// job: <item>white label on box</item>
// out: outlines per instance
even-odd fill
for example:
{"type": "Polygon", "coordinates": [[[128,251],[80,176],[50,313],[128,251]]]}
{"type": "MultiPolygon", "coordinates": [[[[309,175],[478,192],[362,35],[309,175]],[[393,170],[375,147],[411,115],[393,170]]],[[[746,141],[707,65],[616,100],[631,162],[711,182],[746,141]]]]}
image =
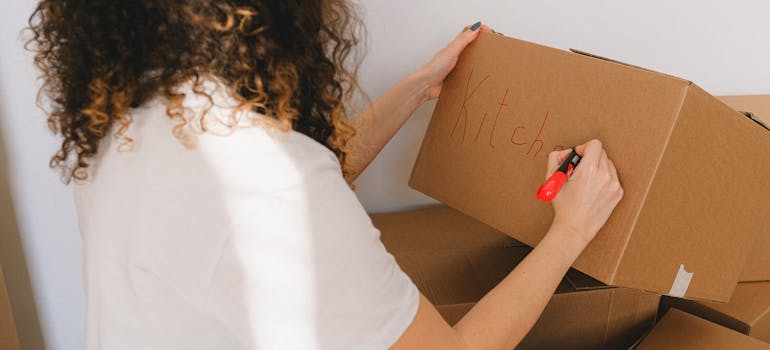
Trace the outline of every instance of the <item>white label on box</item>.
{"type": "Polygon", "coordinates": [[[667,295],[680,298],[684,297],[686,292],[693,277],[694,272],[687,272],[683,264],[680,264],[680,266],[670,291],[667,295]]]}

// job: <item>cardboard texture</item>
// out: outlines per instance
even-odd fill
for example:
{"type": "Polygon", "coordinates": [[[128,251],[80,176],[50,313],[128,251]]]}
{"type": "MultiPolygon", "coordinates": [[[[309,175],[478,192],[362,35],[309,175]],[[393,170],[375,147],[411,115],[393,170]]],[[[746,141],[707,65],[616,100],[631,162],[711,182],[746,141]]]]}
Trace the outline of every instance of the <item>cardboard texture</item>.
{"type": "MultiPolygon", "coordinates": [[[[451,324],[457,323],[473,305],[498,283],[532,250],[518,244],[507,236],[447,207],[414,211],[372,215],[372,221],[381,232],[381,240],[424,295],[433,303],[444,318],[451,324]]],[[[658,308],[659,296],[636,290],[603,286],[593,279],[573,270],[560,284],[556,293],[531,331],[518,348],[523,349],[625,349],[653,326],[658,308]]]]}
{"type": "Polygon", "coordinates": [[[729,303],[722,303],[665,298],[663,302],[663,308],[673,307],[682,310],[739,332],[764,341],[770,344],[770,282],[753,282],[749,283],[739,283],[729,303]]]}
{"type": "Polygon", "coordinates": [[[651,332],[640,344],[636,349],[641,350],[723,350],[727,349],[736,350],[770,350],[770,344],[768,344],[708,321],[675,309],[671,309],[651,332]]]}
{"type": "MultiPolygon", "coordinates": [[[[748,259],[739,278],[740,282],[757,281],[770,281],[770,248],[770,228],[756,236],[753,246],[753,250],[748,259]]],[[[739,111],[751,112],[757,120],[761,121],[766,125],[770,126],[770,95],[738,95],[734,96],[724,96],[718,97],[724,102],[733,108],[739,111]]],[[[770,202],[765,204],[770,207],[770,202]]],[[[770,220],[769,215],[766,220],[770,220]]]]}
{"type": "Polygon", "coordinates": [[[10,303],[5,285],[5,281],[1,268],[0,271],[0,349],[9,350],[16,350],[20,349],[19,341],[17,336],[16,327],[13,316],[10,303]]]}
{"type": "Polygon", "coordinates": [[[617,167],[626,195],[600,233],[577,260],[574,267],[607,284],[707,300],[728,301],[756,235],[767,230],[770,222],[757,225],[757,218],[770,216],[770,182],[755,175],[770,170],[770,133],[687,80],[585,55],[558,50],[506,37],[483,33],[464,51],[455,69],[447,78],[409,181],[412,187],[527,244],[534,247],[548,229],[553,217],[552,205],[535,200],[535,191],[545,179],[547,153],[595,138],[601,139],[617,167]],[[687,281],[688,272],[693,274],[689,284],[674,281],[687,281]]]}

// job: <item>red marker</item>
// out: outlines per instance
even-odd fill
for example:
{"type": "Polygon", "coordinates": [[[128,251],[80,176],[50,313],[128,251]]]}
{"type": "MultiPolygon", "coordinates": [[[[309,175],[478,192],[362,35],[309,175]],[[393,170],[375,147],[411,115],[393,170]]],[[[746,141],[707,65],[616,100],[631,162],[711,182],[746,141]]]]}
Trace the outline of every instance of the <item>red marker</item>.
{"type": "Polygon", "coordinates": [[[564,161],[549,179],[539,187],[536,195],[536,199],[548,202],[554,199],[576,167],[582,158],[577,153],[573,147],[572,151],[565,161],[564,161]]]}

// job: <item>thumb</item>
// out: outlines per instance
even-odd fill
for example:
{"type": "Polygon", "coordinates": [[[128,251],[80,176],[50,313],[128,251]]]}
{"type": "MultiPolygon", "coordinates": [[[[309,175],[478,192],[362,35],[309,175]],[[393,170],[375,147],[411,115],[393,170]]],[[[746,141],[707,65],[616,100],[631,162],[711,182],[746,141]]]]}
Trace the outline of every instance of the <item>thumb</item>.
{"type": "Polygon", "coordinates": [[[475,24],[465,27],[449,44],[447,48],[452,54],[459,55],[461,51],[474,40],[478,37],[480,32],[484,31],[488,32],[492,30],[487,26],[480,23],[482,22],[476,22],[475,24]]]}

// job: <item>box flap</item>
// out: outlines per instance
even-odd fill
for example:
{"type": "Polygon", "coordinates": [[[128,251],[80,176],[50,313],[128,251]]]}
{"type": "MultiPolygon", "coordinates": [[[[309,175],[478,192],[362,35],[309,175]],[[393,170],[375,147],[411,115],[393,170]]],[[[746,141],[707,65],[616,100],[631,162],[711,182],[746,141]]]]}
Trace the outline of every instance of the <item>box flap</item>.
{"type": "Polygon", "coordinates": [[[570,269],[566,275],[565,278],[575,290],[587,290],[596,289],[611,288],[603,283],[579,271],[574,269],[570,269]]]}
{"type": "Polygon", "coordinates": [[[740,283],[736,288],[734,293],[729,302],[725,303],[709,302],[702,302],[703,304],[716,311],[732,317],[743,322],[751,327],[763,318],[770,318],[770,282],[756,282],[754,283],[740,283]]]}
{"type": "MultiPolygon", "coordinates": [[[[415,241],[405,240],[403,236],[420,235],[426,232],[425,228],[441,224],[448,217],[459,218],[453,211],[434,209],[397,213],[372,215],[373,222],[381,231],[382,240],[394,256],[402,269],[414,282],[422,293],[434,304],[441,315],[451,324],[458,322],[473,306],[481,298],[507,275],[531,251],[529,247],[500,245],[496,239],[477,238],[469,240],[467,246],[443,243],[440,235],[415,241]]],[[[659,299],[657,295],[626,288],[598,287],[596,281],[571,269],[569,273],[573,282],[563,279],[537,323],[518,349],[535,349],[550,348],[556,345],[565,350],[576,350],[590,348],[621,348],[635,340],[654,323],[659,299]],[[598,288],[588,290],[575,288],[573,284],[582,288],[598,288]]],[[[500,232],[486,232],[493,237],[500,236],[500,232]]],[[[462,235],[462,230],[454,230],[457,235],[462,235]]],[[[479,231],[472,229],[468,234],[479,231]]]]}
{"type": "Polygon", "coordinates": [[[444,207],[401,212],[374,214],[370,216],[374,225],[381,231],[380,237],[387,250],[394,256],[401,268],[413,281],[421,292],[435,305],[449,305],[476,302],[506,276],[532,249],[522,245],[511,238],[455,210],[444,207]]]}
{"type": "MultiPolygon", "coordinates": [[[[381,232],[381,239],[387,250],[395,257],[401,268],[413,281],[424,295],[436,306],[447,306],[456,305],[461,309],[461,304],[475,303],[505,277],[532,249],[522,245],[509,237],[450,208],[440,207],[420,210],[370,215],[373,223],[381,232]]],[[[557,294],[576,291],[565,278],[558,287],[557,294]]]]}
{"type": "Polygon", "coordinates": [[[413,281],[421,292],[435,305],[443,305],[476,302],[501,281],[529,252],[529,248],[521,247],[480,247],[476,248],[429,250],[401,252],[392,253],[402,269],[413,281]]]}
{"type": "MultiPolygon", "coordinates": [[[[612,59],[599,55],[580,50],[572,48],[568,49],[574,53],[610,62],[615,63],[634,68],[650,72],[685,81],[685,80],[675,76],[646,68],[634,65],[624,62],[618,60],[612,59]]],[[[686,81],[690,84],[692,82],[686,81]]]]}
{"type": "Polygon", "coordinates": [[[671,309],[647,337],[641,343],[637,350],[670,350],[688,349],[711,350],[735,349],[758,350],[770,350],[770,345],[759,340],[747,336],[676,309],[671,309]]]}
{"type": "Polygon", "coordinates": [[[524,244],[456,210],[442,206],[432,208],[410,211],[376,214],[371,215],[372,223],[382,232],[388,232],[388,234],[379,236],[391,252],[400,252],[429,249],[444,249],[486,247],[504,247],[525,246],[524,244]]]}
{"type": "Polygon", "coordinates": [[[737,111],[746,112],[751,114],[752,119],[767,129],[770,124],[770,95],[735,95],[733,96],[723,96],[717,97],[722,101],[737,111]]]}
{"type": "Polygon", "coordinates": [[[770,126],[768,126],[765,122],[760,119],[752,112],[741,111],[742,115],[743,114],[749,119],[756,123],[763,128],[768,131],[770,131],[770,126]]]}
{"type": "Polygon", "coordinates": [[[766,342],[770,344],[770,315],[766,315],[758,320],[752,327],[749,333],[750,336],[757,338],[766,342]]]}
{"type": "Polygon", "coordinates": [[[736,288],[731,300],[727,303],[718,303],[714,302],[685,300],[673,298],[664,298],[661,310],[665,310],[669,306],[682,310],[739,332],[747,334],[770,343],[770,282],[753,282],[749,283],[740,283],[736,288]]]}
{"type": "Polygon", "coordinates": [[[610,312],[606,329],[603,349],[623,349],[628,348],[630,344],[638,341],[640,335],[650,331],[655,322],[660,302],[660,295],[627,288],[614,288],[610,306],[610,312]]]}
{"type": "Polygon", "coordinates": [[[660,296],[626,288],[606,288],[604,289],[586,290],[557,294],[553,297],[530,332],[522,341],[517,349],[591,349],[623,349],[638,339],[640,335],[651,328],[654,323],[660,296]]]}
{"type": "Polygon", "coordinates": [[[523,244],[483,223],[453,209],[443,206],[426,209],[400,212],[375,214],[370,216],[374,225],[382,232],[381,239],[391,252],[400,252],[429,249],[445,249],[483,247],[496,247],[523,246],[523,244]]]}
{"type": "Polygon", "coordinates": [[[761,219],[770,217],[770,206],[766,205],[770,193],[770,180],[756,175],[766,173],[770,166],[770,134],[694,84],[688,88],[686,98],[661,160],[628,244],[616,277],[617,284],[682,297],[725,302],[729,299],[751,251],[753,241],[760,233],[770,231],[770,221],[761,219]]]}
{"type": "MultiPolygon", "coordinates": [[[[753,245],[753,251],[745,265],[741,274],[739,281],[743,282],[756,281],[770,281],[770,246],[770,229],[766,232],[760,233],[756,238],[753,245]]],[[[734,109],[741,111],[747,111],[752,113],[756,119],[763,121],[766,125],[770,125],[770,94],[763,95],[746,95],[722,96],[718,98],[734,109]]],[[[770,227],[770,224],[765,224],[764,227],[770,227]]],[[[770,222],[770,214],[766,219],[770,222]]]]}

